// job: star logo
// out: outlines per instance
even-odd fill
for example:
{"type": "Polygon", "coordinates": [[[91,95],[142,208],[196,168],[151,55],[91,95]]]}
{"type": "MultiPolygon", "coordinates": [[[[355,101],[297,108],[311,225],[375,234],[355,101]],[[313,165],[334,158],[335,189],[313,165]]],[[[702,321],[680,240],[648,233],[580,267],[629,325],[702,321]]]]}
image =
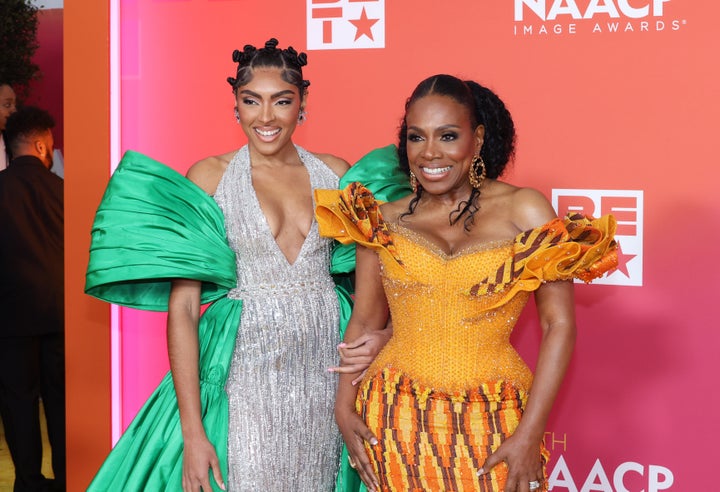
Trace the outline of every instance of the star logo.
{"type": "Polygon", "coordinates": [[[381,49],[385,47],[385,0],[307,0],[307,50],[348,49],[381,49]]]}
{"type": "Polygon", "coordinates": [[[626,254],[622,252],[621,244],[619,242],[617,246],[617,250],[618,266],[612,270],[608,273],[612,273],[618,271],[622,272],[627,278],[631,278],[627,267],[627,263],[634,259],[638,255],[632,254],[626,254]]]}
{"type": "Polygon", "coordinates": [[[367,36],[369,39],[375,41],[372,32],[372,27],[381,19],[369,19],[367,15],[365,7],[363,7],[360,18],[355,20],[349,19],[349,21],[356,27],[356,32],[354,40],[356,41],[362,36],[367,36]]]}

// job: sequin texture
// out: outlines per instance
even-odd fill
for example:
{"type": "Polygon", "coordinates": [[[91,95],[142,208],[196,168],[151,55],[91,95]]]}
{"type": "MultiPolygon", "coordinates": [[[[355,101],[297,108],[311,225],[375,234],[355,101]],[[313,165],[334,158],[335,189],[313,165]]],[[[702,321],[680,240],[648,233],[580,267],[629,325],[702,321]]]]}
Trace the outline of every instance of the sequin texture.
{"type": "MultiPolygon", "coordinates": [[[[230,292],[229,297],[243,300],[243,311],[228,379],[225,386],[229,401],[228,471],[228,491],[274,491],[297,490],[329,491],[333,489],[339,458],[341,442],[333,414],[337,378],[325,370],[337,362],[339,306],[329,268],[331,241],[319,235],[315,220],[295,262],[289,263],[273,238],[253,188],[249,155],[245,146],[233,159],[219,184],[215,199],[223,211],[230,244],[236,254],[238,286],[230,292]]],[[[298,153],[308,171],[312,188],[337,188],[338,178],[325,164],[299,146],[298,153]]]]}

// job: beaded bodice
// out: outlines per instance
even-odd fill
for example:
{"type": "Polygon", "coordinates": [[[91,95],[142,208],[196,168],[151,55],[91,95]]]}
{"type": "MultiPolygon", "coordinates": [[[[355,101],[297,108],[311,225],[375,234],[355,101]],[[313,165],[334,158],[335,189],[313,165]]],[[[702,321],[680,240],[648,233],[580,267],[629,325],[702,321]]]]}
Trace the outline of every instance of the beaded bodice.
{"type": "Polygon", "coordinates": [[[470,288],[479,279],[494,272],[513,252],[513,240],[481,244],[449,256],[419,234],[396,224],[390,224],[393,241],[403,264],[399,265],[390,255],[381,253],[383,282],[393,321],[393,336],[376,360],[372,367],[394,367],[409,375],[415,380],[437,390],[451,391],[474,387],[483,382],[498,380],[508,380],[520,387],[529,388],[532,381],[532,373],[510,343],[510,335],[520,314],[528,299],[530,293],[520,292],[508,302],[494,309],[485,310],[494,300],[488,297],[474,297],[467,294],[470,288]]]}
{"type": "Polygon", "coordinates": [[[510,335],[531,292],[539,288],[543,282],[579,278],[588,282],[617,266],[617,244],[613,238],[616,225],[614,217],[610,215],[595,219],[576,214],[554,219],[505,241],[479,244],[449,256],[419,234],[398,224],[385,222],[373,193],[360,183],[354,181],[342,190],[316,190],[316,212],[321,234],[346,244],[354,242],[378,252],[382,269],[382,279],[394,326],[393,336],[368,370],[366,380],[385,368],[395,368],[426,388],[451,392],[472,388],[486,382],[507,381],[522,389],[530,389],[532,374],[510,343],[510,335]]]}

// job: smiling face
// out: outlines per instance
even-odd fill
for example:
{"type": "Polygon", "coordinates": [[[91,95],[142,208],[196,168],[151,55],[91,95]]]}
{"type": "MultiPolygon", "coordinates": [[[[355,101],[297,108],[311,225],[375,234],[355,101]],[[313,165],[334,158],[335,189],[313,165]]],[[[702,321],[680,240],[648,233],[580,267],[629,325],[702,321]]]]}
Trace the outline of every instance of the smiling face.
{"type": "Polygon", "coordinates": [[[16,111],[16,95],[12,88],[8,84],[0,85],[0,131],[5,129],[7,118],[16,111]]]}
{"type": "Polygon", "coordinates": [[[407,151],[409,166],[424,190],[433,195],[458,195],[463,196],[469,194],[471,187],[468,177],[472,159],[482,145],[484,130],[482,126],[473,129],[469,109],[450,97],[430,94],[414,101],[408,109],[406,116],[407,130],[407,151]]]}
{"type": "Polygon", "coordinates": [[[291,137],[298,122],[298,117],[301,106],[301,98],[297,87],[283,80],[280,68],[258,68],[253,71],[253,77],[248,83],[237,88],[236,95],[236,101],[240,123],[248,138],[248,142],[252,149],[263,155],[276,155],[292,145],[291,137]]]}

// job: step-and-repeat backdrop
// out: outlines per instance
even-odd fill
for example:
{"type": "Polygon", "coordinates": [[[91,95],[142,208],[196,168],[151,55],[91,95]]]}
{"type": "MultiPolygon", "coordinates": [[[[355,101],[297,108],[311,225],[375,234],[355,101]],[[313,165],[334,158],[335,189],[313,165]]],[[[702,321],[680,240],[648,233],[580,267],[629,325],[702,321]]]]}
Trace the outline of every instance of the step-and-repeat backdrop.
{"type": "MultiPolygon", "coordinates": [[[[720,402],[717,379],[720,326],[715,310],[720,210],[717,201],[720,174],[716,149],[720,117],[720,72],[717,58],[720,3],[686,0],[296,0],[289,2],[250,2],[242,0],[120,0],[119,63],[113,71],[122,92],[118,113],[120,148],[141,151],[184,172],[194,161],[239,147],[245,140],[233,116],[233,96],[225,78],[234,74],[231,52],[247,43],[261,45],[271,36],[308,54],[308,121],[296,133],[295,142],[317,152],[331,152],[352,162],[371,149],[394,142],[405,100],[418,81],[434,73],[448,73],[476,80],[494,89],[508,104],[518,127],[518,153],[506,181],[542,190],[562,214],[572,209],[595,215],[614,213],[619,220],[620,260],[618,269],[594,285],[577,285],[578,342],[572,365],[548,426],[545,442],[553,454],[549,469],[552,490],[638,492],[706,490],[713,481],[720,427],[715,412],[720,402]]],[[[163,315],[121,309],[115,329],[116,434],[125,427],[167,368],[163,315]]],[[[535,314],[529,309],[517,329],[513,340],[531,366],[540,337],[535,314]]]]}

